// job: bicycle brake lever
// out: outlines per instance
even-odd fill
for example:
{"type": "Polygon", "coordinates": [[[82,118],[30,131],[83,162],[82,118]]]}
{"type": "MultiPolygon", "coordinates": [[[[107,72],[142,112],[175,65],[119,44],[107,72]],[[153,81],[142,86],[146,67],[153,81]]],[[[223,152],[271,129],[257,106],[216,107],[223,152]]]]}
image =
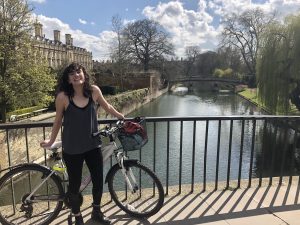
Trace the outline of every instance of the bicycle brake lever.
{"type": "Polygon", "coordinates": [[[99,132],[92,133],[92,137],[96,137],[100,135],[102,133],[98,131],[99,132]]]}

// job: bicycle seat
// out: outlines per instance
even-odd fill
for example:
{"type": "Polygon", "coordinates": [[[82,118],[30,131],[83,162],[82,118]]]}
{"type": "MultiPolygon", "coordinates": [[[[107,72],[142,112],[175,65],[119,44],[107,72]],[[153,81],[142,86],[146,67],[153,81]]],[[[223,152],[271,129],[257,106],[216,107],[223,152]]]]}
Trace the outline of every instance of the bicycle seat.
{"type": "Polygon", "coordinates": [[[58,142],[54,142],[50,147],[46,147],[45,149],[50,150],[56,150],[62,147],[62,141],[56,141],[58,142]]]}

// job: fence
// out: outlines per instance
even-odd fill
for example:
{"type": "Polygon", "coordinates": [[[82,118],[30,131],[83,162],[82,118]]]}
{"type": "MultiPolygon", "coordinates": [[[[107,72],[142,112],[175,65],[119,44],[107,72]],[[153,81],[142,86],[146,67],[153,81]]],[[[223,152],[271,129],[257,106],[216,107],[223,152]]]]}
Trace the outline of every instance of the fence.
{"type": "MultiPolygon", "coordinates": [[[[181,193],[183,189],[192,192],[201,192],[207,190],[208,186],[216,190],[223,188],[238,188],[245,184],[249,187],[256,185],[260,186],[265,182],[270,186],[275,180],[281,184],[285,178],[290,184],[293,176],[298,176],[300,162],[299,145],[299,128],[300,117],[296,116],[215,116],[211,117],[147,117],[147,124],[149,140],[147,145],[138,151],[128,153],[130,158],[137,158],[149,167],[154,170],[164,185],[166,195],[175,189],[176,193],[181,193]]],[[[4,174],[4,169],[22,162],[42,161],[42,163],[47,165],[47,160],[46,152],[39,147],[39,142],[50,135],[52,123],[37,122],[37,123],[0,124],[0,159],[1,171],[0,176],[4,174]]],[[[111,124],[116,120],[100,120],[98,124],[111,124]]],[[[113,165],[113,159],[106,169],[113,165]]]]}

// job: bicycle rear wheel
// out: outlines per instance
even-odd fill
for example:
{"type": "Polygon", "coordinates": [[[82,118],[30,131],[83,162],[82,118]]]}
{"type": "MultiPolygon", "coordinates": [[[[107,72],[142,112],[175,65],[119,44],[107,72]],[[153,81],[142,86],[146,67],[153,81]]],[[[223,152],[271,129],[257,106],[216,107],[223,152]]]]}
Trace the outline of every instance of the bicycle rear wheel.
{"type": "Polygon", "coordinates": [[[131,185],[133,185],[134,190],[132,193],[129,189],[123,175],[121,167],[117,163],[109,172],[107,178],[109,191],[114,201],[121,209],[127,213],[132,216],[141,218],[145,217],[149,217],[155,214],[162,208],[164,200],[164,192],[163,187],[161,183],[157,177],[150,169],[136,161],[124,161],[124,165],[126,170],[126,174],[130,181],[131,185]],[[134,177],[134,180],[130,174],[131,170],[134,177]]]}
{"type": "Polygon", "coordinates": [[[18,224],[26,225],[27,224],[43,225],[48,224],[54,220],[62,208],[64,193],[60,179],[56,174],[52,174],[45,183],[40,186],[27,203],[25,200],[29,195],[51,172],[49,169],[36,164],[25,164],[21,166],[14,168],[3,176],[0,180],[0,222],[5,225],[18,224]]]}

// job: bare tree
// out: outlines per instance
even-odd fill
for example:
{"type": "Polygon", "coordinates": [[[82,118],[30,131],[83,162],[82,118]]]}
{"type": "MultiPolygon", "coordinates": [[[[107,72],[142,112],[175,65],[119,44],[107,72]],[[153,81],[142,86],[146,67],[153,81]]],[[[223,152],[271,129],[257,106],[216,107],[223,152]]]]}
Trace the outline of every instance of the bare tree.
{"type": "Polygon", "coordinates": [[[186,57],[185,66],[185,75],[186,77],[190,77],[191,76],[191,72],[192,70],[197,57],[200,55],[201,51],[200,47],[198,46],[189,46],[185,48],[185,54],[187,58],[186,57]]]}
{"type": "Polygon", "coordinates": [[[126,46],[124,50],[127,54],[133,61],[141,63],[143,65],[144,71],[148,71],[150,62],[153,60],[161,58],[161,56],[173,54],[173,45],[169,42],[167,33],[163,31],[159,24],[153,21],[146,19],[143,20],[139,20],[135,22],[128,24],[125,28],[123,33],[126,46]]]}
{"type": "Polygon", "coordinates": [[[114,15],[112,18],[112,26],[113,30],[117,35],[117,47],[113,46],[112,56],[112,60],[115,60],[116,62],[117,68],[117,72],[120,76],[121,86],[121,90],[124,90],[123,80],[124,66],[124,65],[126,61],[126,55],[124,55],[124,51],[122,51],[122,34],[123,26],[121,17],[118,15],[114,15]]]}
{"type": "Polygon", "coordinates": [[[253,86],[255,82],[256,66],[257,53],[260,46],[261,37],[263,32],[267,25],[274,21],[275,13],[271,15],[264,13],[261,9],[257,8],[248,10],[239,15],[234,13],[227,17],[224,21],[224,29],[222,33],[222,38],[221,45],[226,46],[233,46],[240,50],[240,52],[249,72],[252,77],[253,86]]]}

